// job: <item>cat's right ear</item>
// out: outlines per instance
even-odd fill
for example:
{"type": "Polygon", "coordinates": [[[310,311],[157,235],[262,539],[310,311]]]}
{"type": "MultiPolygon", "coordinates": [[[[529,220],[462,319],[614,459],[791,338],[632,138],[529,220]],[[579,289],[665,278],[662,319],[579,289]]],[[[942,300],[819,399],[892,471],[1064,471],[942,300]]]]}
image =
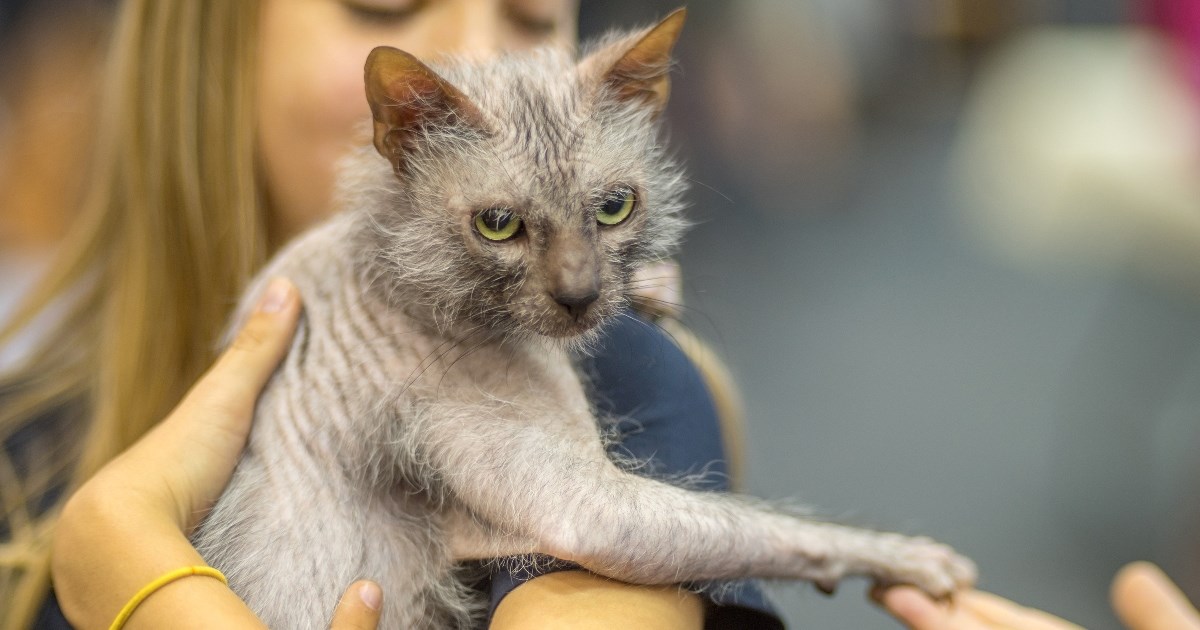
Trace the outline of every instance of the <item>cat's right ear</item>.
{"type": "Polygon", "coordinates": [[[656,115],[661,113],[666,106],[670,90],[669,72],[672,64],[671,55],[686,18],[686,8],[675,10],[656,25],[611,42],[589,53],[580,63],[580,70],[584,77],[600,84],[609,95],[621,101],[642,103],[650,107],[656,115]]]}
{"type": "Polygon", "coordinates": [[[440,125],[464,125],[481,130],[486,128],[483,115],[467,96],[409,53],[385,45],[374,49],[368,56],[365,67],[365,82],[367,99],[374,119],[374,147],[391,162],[396,172],[402,171],[406,145],[413,134],[425,126],[440,125]]]}

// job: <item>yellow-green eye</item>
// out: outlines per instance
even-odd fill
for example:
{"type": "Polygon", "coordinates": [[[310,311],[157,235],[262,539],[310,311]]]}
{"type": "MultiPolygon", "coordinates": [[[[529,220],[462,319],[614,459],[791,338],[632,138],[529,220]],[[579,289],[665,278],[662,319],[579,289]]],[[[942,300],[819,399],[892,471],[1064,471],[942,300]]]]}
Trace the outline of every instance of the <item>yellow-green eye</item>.
{"type": "Polygon", "coordinates": [[[492,241],[503,241],[511,238],[516,235],[521,226],[521,220],[510,208],[488,208],[480,212],[475,216],[474,225],[477,231],[485,238],[492,241]]]}
{"type": "Polygon", "coordinates": [[[620,187],[610,192],[596,212],[597,221],[604,225],[616,225],[626,220],[631,213],[636,203],[636,196],[630,188],[620,187]]]}

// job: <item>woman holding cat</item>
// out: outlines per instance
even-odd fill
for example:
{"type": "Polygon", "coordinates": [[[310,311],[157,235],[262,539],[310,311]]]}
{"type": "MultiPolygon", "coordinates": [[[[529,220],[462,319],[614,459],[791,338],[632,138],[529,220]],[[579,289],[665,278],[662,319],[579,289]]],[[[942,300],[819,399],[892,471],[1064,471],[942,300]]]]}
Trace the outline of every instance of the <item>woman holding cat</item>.
{"type": "MultiPolygon", "coordinates": [[[[374,45],[391,44],[422,56],[451,51],[478,55],[548,43],[573,44],[576,7],[568,0],[131,0],[122,7],[103,101],[95,121],[100,149],[87,206],[51,275],[2,333],[1,341],[35,318],[60,315],[58,326],[18,373],[0,379],[0,429],[13,464],[0,472],[20,482],[18,500],[5,493],[12,553],[5,555],[5,627],[25,627],[35,619],[45,592],[49,540],[58,520],[53,563],[56,586],[69,619],[81,626],[106,625],[135,591],[169,569],[202,564],[184,533],[225,484],[244,442],[254,399],[286,346],[301,303],[289,284],[280,284],[230,349],[199,383],[229,309],[249,278],[280,244],[331,213],[334,164],[347,148],[369,140],[357,127],[367,118],[361,64],[374,45]],[[54,461],[29,459],[35,444],[54,461]],[[83,487],[63,509],[63,490],[83,487]]],[[[643,431],[624,444],[635,456],[658,452],[663,469],[684,471],[723,458],[712,406],[694,370],[662,335],[642,325],[614,329],[596,361],[600,388],[617,413],[639,410],[643,431]],[[612,376],[638,369],[636,384],[612,376]]],[[[678,591],[613,584],[576,570],[520,581],[502,573],[492,581],[493,627],[600,625],[700,627],[704,600],[678,591]]],[[[219,580],[190,576],[163,586],[141,604],[128,627],[250,627],[257,622],[219,580]]],[[[723,606],[710,605],[709,616],[740,615],[738,628],[780,625],[752,589],[723,606]]],[[[336,623],[369,628],[379,592],[366,583],[352,586],[336,623]]]]}

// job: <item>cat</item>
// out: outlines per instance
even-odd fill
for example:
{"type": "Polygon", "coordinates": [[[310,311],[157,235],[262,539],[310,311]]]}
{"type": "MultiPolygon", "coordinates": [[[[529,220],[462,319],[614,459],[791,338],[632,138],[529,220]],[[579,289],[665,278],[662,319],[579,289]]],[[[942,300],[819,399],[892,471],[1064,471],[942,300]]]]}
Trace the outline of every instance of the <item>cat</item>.
{"type": "Polygon", "coordinates": [[[651,28],[604,37],[580,56],[550,48],[478,62],[450,59],[434,68],[397,49],[377,47],[367,59],[365,77],[375,141],[350,157],[342,183],[345,210],[282,250],[252,285],[239,309],[243,317],[269,277],[286,276],[297,285],[307,304],[290,350],[258,401],[250,442],[229,486],[192,538],[206,560],[226,573],[230,585],[271,628],[324,627],[345,585],[362,576],[379,581],[385,594],[380,628],[468,628],[480,610],[454,569],[461,561],[543,553],[632,584],[662,584],[752,576],[812,580],[825,590],[850,573],[887,583],[911,583],[940,598],[975,580],[971,562],[934,541],[810,520],[752,498],[697,492],[631,474],[609,460],[571,355],[594,341],[598,330],[628,305],[630,280],[640,267],[670,257],[682,237],[684,176],[660,143],[659,118],[668,97],[670,55],[685,16],[681,9],[651,28]]]}

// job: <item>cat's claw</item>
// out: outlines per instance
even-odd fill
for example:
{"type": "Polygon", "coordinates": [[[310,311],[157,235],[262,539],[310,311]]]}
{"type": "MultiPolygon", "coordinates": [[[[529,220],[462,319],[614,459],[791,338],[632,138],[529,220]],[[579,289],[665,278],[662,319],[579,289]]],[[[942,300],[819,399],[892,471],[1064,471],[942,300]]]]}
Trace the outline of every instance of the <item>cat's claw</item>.
{"type": "Polygon", "coordinates": [[[831,580],[819,579],[812,582],[817,590],[827,596],[833,596],[836,592],[838,584],[838,580],[831,580]]]}

